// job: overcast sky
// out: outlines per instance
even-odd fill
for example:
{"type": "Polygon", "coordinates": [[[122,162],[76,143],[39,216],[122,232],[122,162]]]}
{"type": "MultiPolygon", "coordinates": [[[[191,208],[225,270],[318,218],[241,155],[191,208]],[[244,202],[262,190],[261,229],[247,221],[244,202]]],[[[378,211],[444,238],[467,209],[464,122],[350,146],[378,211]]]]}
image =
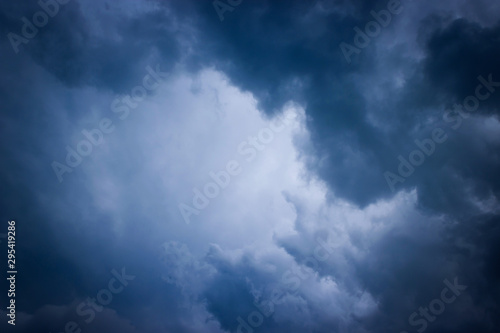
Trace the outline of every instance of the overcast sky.
{"type": "Polygon", "coordinates": [[[126,0],[114,1],[80,0],[0,1],[0,191],[1,237],[7,232],[7,220],[16,222],[16,326],[9,324],[6,273],[7,240],[0,237],[2,253],[0,327],[2,332],[241,333],[307,332],[322,333],[492,333],[500,331],[500,173],[500,2],[488,0],[315,0],[311,1],[247,0],[126,0]]]}

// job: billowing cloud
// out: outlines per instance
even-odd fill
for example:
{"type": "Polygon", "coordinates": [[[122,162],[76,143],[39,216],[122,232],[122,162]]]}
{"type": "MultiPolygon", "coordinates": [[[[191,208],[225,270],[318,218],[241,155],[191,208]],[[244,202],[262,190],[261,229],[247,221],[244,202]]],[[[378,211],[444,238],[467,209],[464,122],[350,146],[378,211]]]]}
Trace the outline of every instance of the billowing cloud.
{"type": "Polygon", "coordinates": [[[122,331],[127,332],[496,332],[498,328],[499,181],[498,174],[500,71],[496,60],[500,54],[498,5],[487,1],[262,1],[125,1],[118,3],[49,0],[18,3],[0,2],[2,42],[1,84],[2,219],[16,221],[16,254],[20,272],[16,280],[17,327],[20,332],[63,331],[68,322],[76,322],[84,332],[122,331]],[[107,304],[99,304],[114,275],[123,268],[133,279],[107,304]],[[95,297],[95,318],[88,324],[77,308],[95,297]],[[54,11],[29,39],[25,34],[48,5],[54,11]],[[28,40],[14,47],[11,32],[28,40]],[[346,56],[342,44],[357,50],[346,56]]]}

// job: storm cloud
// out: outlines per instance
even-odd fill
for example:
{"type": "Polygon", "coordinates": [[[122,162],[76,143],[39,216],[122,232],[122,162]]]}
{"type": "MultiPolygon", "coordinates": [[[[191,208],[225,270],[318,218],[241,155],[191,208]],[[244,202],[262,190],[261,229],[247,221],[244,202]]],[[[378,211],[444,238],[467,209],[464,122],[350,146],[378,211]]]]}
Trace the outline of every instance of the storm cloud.
{"type": "MultiPolygon", "coordinates": [[[[498,332],[500,325],[499,206],[500,5],[491,1],[333,0],[297,1],[262,0],[180,1],[139,1],[49,0],[14,2],[0,0],[1,108],[0,123],[2,234],[7,233],[7,221],[16,221],[16,326],[8,324],[8,284],[4,278],[0,327],[7,332],[239,332],[429,332],[498,332]],[[135,278],[123,281],[123,272],[135,278]]],[[[2,251],[7,251],[7,239],[0,238],[2,251]]]]}

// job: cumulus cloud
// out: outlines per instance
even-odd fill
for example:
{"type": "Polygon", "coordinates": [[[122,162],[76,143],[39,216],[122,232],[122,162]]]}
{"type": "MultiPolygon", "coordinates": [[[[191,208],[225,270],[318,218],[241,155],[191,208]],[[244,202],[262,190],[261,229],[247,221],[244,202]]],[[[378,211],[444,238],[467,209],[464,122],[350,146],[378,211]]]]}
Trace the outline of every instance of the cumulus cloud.
{"type": "MultiPolygon", "coordinates": [[[[211,1],[125,1],[118,3],[70,1],[16,54],[6,37],[0,44],[4,60],[0,65],[1,126],[2,218],[17,221],[19,238],[16,249],[24,273],[18,275],[17,318],[19,331],[62,330],[69,319],[83,325],[74,308],[106,285],[111,269],[123,267],[137,278],[105,308],[84,331],[171,332],[413,332],[419,327],[408,318],[440,297],[446,281],[457,280],[468,287],[436,320],[428,320],[427,332],[495,332],[498,328],[498,256],[499,134],[498,105],[500,91],[498,5],[483,1],[401,1],[402,11],[348,63],[339,45],[352,42],[358,30],[388,6],[388,1],[261,1],[243,2],[226,13],[222,22],[211,1]],[[407,176],[392,189],[383,173],[390,172],[401,177],[397,167],[437,131],[446,138],[407,176]],[[478,92],[488,93],[474,112],[456,108],[478,92]],[[70,169],[59,177],[53,167],[54,160],[70,169]],[[80,159],[74,166],[67,164],[78,152],[80,159]],[[91,153],[81,153],[87,139],[91,153]]],[[[34,1],[12,4],[0,0],[0,30],[5,34],[22,29],[21,16],[31,18],[41,5],[34,1]]]]}

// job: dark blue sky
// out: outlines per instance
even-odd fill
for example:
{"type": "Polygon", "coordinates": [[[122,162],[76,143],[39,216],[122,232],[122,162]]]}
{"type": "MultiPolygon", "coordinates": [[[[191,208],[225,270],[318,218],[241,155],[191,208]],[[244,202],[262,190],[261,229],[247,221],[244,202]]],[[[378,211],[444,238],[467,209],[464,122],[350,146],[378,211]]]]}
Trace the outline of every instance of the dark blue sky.
{"type": "Polygon", "coordinates": [[[500,178],[500,4],[487,0],[400,1],[356,0],[293,1],[235,0],[205,1],[138,1],[50,0],[13,2],[0,0],[0,186],[0,248],[6,257],[7,221],[16,220],[16,326],[7,324],[7,282],[1,278],[1,332],[195,332],[434,333],[499,332],[500,178]]]}

